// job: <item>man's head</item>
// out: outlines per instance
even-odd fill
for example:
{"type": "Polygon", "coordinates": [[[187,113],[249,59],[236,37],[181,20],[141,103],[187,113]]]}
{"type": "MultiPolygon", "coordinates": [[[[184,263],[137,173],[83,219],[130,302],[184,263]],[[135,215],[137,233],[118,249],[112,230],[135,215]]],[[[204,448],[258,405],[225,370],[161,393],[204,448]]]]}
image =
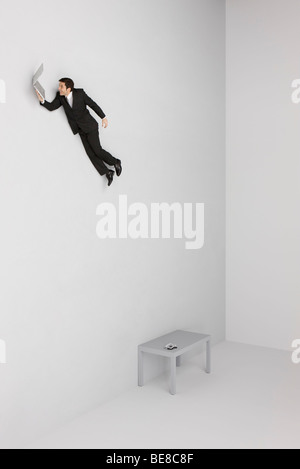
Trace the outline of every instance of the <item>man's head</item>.
{"type": "Polygon", "coordinates": [[[59,81],[59,86],[58,90],[59,90],[61,96],[68,96],[71,91],[73,91],[74,85],[74,83],[72,79],[70,78],[61,78],[59,81]]]}

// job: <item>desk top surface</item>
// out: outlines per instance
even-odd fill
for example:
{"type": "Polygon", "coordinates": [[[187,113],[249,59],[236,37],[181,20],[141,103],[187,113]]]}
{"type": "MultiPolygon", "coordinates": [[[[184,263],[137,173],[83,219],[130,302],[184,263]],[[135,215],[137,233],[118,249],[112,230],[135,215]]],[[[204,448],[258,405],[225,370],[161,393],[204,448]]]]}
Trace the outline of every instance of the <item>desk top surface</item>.
{"type": "Polygon", "coordinates": [[[146,348],[160,350],[164,349],[164,346],[170,343],[177,345],[177,347],[174,352],[185,348],[202,341],[210,339],[210,335],[202,334],[199,333],[180,330],[176,330],[172,332],[149,341],[139,345],[140,348],[146,348]]]}

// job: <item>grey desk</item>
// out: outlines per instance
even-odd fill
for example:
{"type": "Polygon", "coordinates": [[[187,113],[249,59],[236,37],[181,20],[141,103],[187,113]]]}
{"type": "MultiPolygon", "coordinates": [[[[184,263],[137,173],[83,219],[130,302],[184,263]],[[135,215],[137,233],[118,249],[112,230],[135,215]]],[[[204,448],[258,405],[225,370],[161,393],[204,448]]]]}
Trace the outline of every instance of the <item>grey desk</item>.
{"type": "Polygon", "coordinates": [[[180,366],[181,362],[181,355],[186,352],[196,347],[201,343],[206,343],[206,373],[211,373],[211,343],[210,345],[211,336],[208,335],[180,330],[177,330],[162,336],[155,339],[139,345],[138,348],[138,386],[144,386],[144,373],[143,359],[144,353],[147,353],[164,356],[170,358],[171,367],[170,378],[170,392],[172,395],[176,394],[176,366],[180,366]],[[163,347],[169,343],[176,344],[178,348],[173,350],[168,350],[163,347]]]}

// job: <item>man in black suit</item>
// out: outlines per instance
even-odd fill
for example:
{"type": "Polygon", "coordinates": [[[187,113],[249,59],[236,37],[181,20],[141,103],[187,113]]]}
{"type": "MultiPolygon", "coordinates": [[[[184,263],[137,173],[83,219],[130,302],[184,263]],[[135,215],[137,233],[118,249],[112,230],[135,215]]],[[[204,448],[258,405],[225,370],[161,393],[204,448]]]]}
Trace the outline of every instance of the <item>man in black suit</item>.
{"type": "Polygon", "coordinates": [[[99,137],[99,126],[96,120],[91,115],[86,107],[88,105],[102,120],[102,125],[105,129],[109,124],[102,109],[87,95],[83,89],[79,88],[74,88],[74,83],[72,79],[68,78],[61,78],[59,81],[59,89],[54,100],[51,103],[43,99],[40,94],[36,91],[38,97],[41,105],[50,111],[56,110],[63,105],[70,126],[74,135],[79,133],[81,139],[88,156],[100,175],[106,174],[109,186],[113,180],[114,171],[109,169],[103,162],[115,167],[117,176],[120,176],[122,170],[121,161],[102,148],[99,137]]]}

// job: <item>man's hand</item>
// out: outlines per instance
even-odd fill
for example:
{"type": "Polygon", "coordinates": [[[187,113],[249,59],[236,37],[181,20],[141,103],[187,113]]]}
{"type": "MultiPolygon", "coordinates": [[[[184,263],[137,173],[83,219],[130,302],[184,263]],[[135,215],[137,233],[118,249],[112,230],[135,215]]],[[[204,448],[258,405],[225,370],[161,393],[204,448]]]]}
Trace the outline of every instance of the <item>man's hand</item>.
{"type": "Polygon", "coordinates": [[[102,127],[106,128],[108,125],[108,121],[106,117],[102,119],[102,127]]]}
{"type": "Polygon", "coordinates": [[[43,98],[42,97],[38,92],[39,91],[35,90],[37,95],[40,102],[43,102],[43,98]]]}

